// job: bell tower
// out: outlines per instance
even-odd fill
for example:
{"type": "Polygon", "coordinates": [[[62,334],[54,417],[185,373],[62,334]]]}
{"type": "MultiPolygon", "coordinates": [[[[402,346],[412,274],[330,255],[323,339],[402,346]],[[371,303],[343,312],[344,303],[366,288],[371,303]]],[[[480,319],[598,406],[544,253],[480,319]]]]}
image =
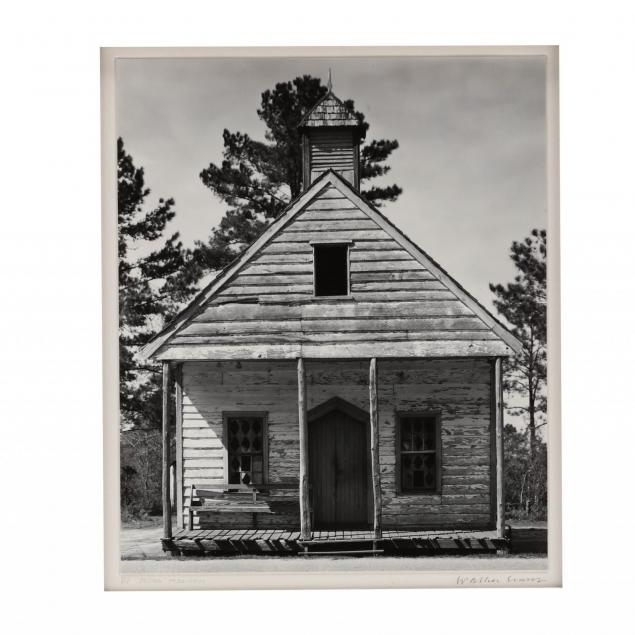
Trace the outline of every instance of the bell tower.
{"type": "Polygon", "coordinates": [[[364,137],[364,128],[360,120],[332,93],[329,76],[329,91],[304,117],[299,125],[302,142],[303,172],[303,190],[307,189],[321,174],[330,169],[338,173],[355,188],[359,190],[359,146],[364,137]]]}

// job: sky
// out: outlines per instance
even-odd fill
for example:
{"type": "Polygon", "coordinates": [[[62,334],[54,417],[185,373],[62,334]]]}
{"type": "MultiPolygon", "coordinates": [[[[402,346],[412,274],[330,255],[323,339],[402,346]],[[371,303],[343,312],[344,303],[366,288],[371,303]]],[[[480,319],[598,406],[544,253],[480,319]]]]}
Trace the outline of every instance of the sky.
{"type": "Polygon", "coordinates": [[[375,182],[400,185],[404,191],[397,201],[381,208],[388,217],[486,307],[493,309],[489,282],[509,282],[515,274],[509,255],[512,240],[522,240],[534,228],[546,228],[546,69],[544,57],[447,57],[193,58],[118,59],[116,69],[116,127],[136,165],[145,167],[146,185],[152,189],[147,204],[152,205],[161,197],[175,199],[176,216],[168,230],[179,231],[186,247],[206,238],[227,209],[199,179],[200,170],[222,160],[222,134],[224,127],[264,141],[265,126],[256,113],[262,91],[306,73],[326,80],[331,69],[334,93],[341,99],[352,99],[371,125],[366,139],[397,139],[400,147],[389,157],[390,173],[375,182]]]}

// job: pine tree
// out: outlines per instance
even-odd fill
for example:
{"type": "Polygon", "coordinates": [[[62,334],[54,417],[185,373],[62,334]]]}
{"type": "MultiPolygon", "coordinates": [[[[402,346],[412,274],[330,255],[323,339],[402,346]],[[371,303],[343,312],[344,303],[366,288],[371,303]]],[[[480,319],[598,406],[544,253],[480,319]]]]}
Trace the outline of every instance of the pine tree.
{"type": "MultiPolygon", "coordinates": [[[[260,108],[256,111],[266,126],[265,142],[256,141],[243,133],[223,130],[224,152],[220,167],[212,163],[199,174],[203,183],[230,207],[207,243],[198,242],[192,256],[203,270],[215,270],[224,266],[256,239],[301,191],[302,181],[302,164],[300,135],[297,128],[302,118],[329,90],[318,79],[305,75],[293,80],[276,84],[275,89],[262,92],[260,108]]],[[[387,174],[390,169],[384,162],[398,146],[397,140],[375,140],[364,144],[360,151],[360,182],[387,174]]],[[[382,187],[375,186],[362,190],[362,194],[377,206],[386,201],[395,201],[402,191],[397,185],[382,187]]],[[[361,112],[355,112],[366,132],[369,126],[361,112]]],[[[354,101],[348,100],[343,103],[354,112],[354,101]]]]}
{"type": "Polygon", "coordinates": [[[529,450],[528,431],[521,432],[514,425],[506,424],[504,428],[504,445],[505,495],[506,503],[511,509],[511,515],[517,514],[521,517],[526,514],[535,519],[542,519],[546,517],[547,505],[547,451],[546,444],[539,439],[536,439],[535,457],[531,460],[529,450]]]}
{"type": "Polygon", "coordinates": [[[158,205],[149,211],[145,210],[145,203],[150,191],[145,185],[143,168],[135,167],[132,157],[125,152],[123,140],[119,138],[117,142],[118,162],[118,240],[120,392],[121,423],[124,428],[137,427],[148,428],[161,426],[161,375],[159,366],[149,363],[140,364],[134,355],[178,310],[194,291],[198,273],[186,260],[187,253],[183,248],[177,232],[165,239],[162,234],[175,215],[173,199],[159,199],[158,205]],[[135,257],[135,248],[140,245],[148,246],[144,257],[135,257]]]}
{"type": "Polygon", "coordinates": [[[546,423],[547,398],[546,393],[546,340],[547,336],[546,269],[547,239],[545,230],[534,229],[529,237],[520,242],[514,241],[511,248],[511,258],[518,272],[513,282],[506,284],[490,284],[490,289],[495,295],[494,305],[499,312],[512,326],[512,332],[523,344],[522,353],[509,361],[504,367],[504,388],[509,394],[520,398],[525,404],[521,406],[507,406],[510,414],[517,415],[526,414],[528,422],[530,460],[535,460],[537,447],[536,430],[546,423]]]}

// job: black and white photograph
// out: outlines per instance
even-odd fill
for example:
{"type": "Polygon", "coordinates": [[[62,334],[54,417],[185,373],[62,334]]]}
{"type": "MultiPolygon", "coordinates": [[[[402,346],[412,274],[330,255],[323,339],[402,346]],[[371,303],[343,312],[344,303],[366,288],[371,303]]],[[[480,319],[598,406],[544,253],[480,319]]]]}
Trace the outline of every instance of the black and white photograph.
{"type": "Polygon", "coordinates": [[[624,0],[513,3],[503,0],[428,2],[213,2],[30,0],[3,6],[2,53],[2,283],[0,392],[2,505],[2,632],[178,635],[184,630],[314,635],[470,634],[632,633],[635,551],[630,545],[633,522],[633,279],[635,103],[635,4],[624,0]]]}
{"type": "Polygon", "coordinates": [[[510,586],[548,586],[559,577],[559,535],[549,528],[560,494],[549,481],[549,467],[560,463],[549,445],[560,424],[550,417],[550,392],[560,378],[548,376],[552,327],[560,328],[548,302],[559,281],[551,231],[559,220],[548,195],[558,166],[548,165],[554,130],[555,53],[552,46],[462,55],[419,53],[319,55],[258,54],[144,55],[113,55],[114,135],[104,141],[116,147],[118,355],[118,489],[118,567],[121,575],[212,574],[222,588],[223,573],[454,573],[464,571],[513,571],[510,586]]]}

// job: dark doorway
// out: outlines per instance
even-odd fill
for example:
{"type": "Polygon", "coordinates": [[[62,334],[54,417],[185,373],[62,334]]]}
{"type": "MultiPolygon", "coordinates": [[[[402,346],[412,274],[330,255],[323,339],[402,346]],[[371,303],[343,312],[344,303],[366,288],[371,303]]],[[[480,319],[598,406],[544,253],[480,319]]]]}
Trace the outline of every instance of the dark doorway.
{"type": "Polygon", "coordinates": [[[341,409],[332,409],[311,419],[309,426],[309,475],[312,493],[313,525],[315,529],[354,528],[368,528],[368,471],[367,422],[341,409]]]}

